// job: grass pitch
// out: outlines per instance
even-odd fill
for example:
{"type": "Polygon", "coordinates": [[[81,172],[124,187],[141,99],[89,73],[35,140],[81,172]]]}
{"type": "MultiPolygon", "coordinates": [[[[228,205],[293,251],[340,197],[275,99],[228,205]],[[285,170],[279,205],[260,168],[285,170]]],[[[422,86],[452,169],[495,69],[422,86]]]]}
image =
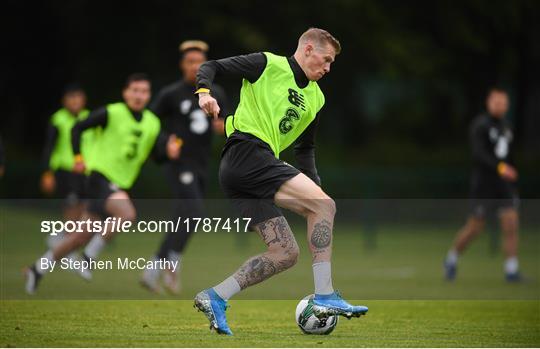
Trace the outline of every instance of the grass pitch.
{"type": "Polygon", "coordinates": [[[539,301],[367,301],[371,311],[364,318],[348,320],[341,318],[335,331],[329,336],[305,335],[296,327],[294,320],[295,301],[232,301],[229,311],[229,323],[235,333],[233,337],[221,336],[208,330],[207,322],[203,315],[193,310],[191,301],[6,301],[2,302],[1,346],[110,347],[356,347],[534,347],[540,346],[539,301]]]}

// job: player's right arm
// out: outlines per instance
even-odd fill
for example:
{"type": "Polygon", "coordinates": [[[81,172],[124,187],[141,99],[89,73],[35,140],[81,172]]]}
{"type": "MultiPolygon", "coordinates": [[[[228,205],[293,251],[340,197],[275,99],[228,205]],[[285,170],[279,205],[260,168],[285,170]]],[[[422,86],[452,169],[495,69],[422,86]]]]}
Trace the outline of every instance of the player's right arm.
{"type": "Polygon", "coordinates": [[[171,101],[170,96],[170,92],[165,88],[160,90],[156,97],[152,101],[147,108],[149,109],[160,118],[162,125],[165,120],[171,117],[173,107],[171,101]]]}
{"type": "Polygon", "coordinates": [[[157,115],[160,120],[161,128],[160,132],[156,140],[151,153],[152,157],[156,162],[161,163],[168,159],[173,160],[180,158],[181,150],[184,141],[175,134],[169,134],[165,126],[172,118],[174,114],[174,111],[177,106],[174,100],[173,95],[176,91],[166,87],[160,90],[160,91],[150,104],[149,108],[153,113],[157,115]]]}
{"type": "Polygon", "coordinates": [[[179,159],[181,153],[181,149],[183,145],[183,140],[179,138],[174,134],[170,134],[161,129],[156,139],[153,147],[151,153],[152,158],[158,163],[161,163],[168,159],[169,160],[175,160],[179,159]]]}
{"type": "Polygon", "coordinates": [[[224,90],[218,85],[213,85],[212,95],[218,103],[220,110],[219,117],[212,120],[212,125],[214,133],[221,135],[225,135],[225,120],[231,113],[231,109],[229,100],[224,90]]]}
{"type": "Polygon", "coordinates": [[[42,159],[42,167],[43,171],[40,182],[40,185],[42,192],[49,195],[53,193],[55,188],[55,180],[53,172],[49,167],[50,159],[56,143],[58,135],[58,129],[51,123],[49,123],[46,133],[46,139],[43,152],[42,159]]]}
{"type": "Polygon", "coordinates": [[[196,92],[199,96],[199,105],[204,112],[216,118],[218,117],[220,110],[217,100],[212,95],[212,84],[216,76],[224,75],[240,77],[254,83],[262,74],[266,66],[266,56],[262,53],[252,53],[252,54],[237,56],[216,60],[207,61],[200,67],[197,76],[197,90],[196,92]]]}
{"type": "Polygon", "coordinates": [[[87,129],[96,127],[100,126],[105,129],[108,121],[108,115],[106,107],[102,107],[90,113],[90,115],[84,120],[77,122],[73,127],[71,131],[71,138],[73,153],[75,157],[75,163],[73,171],[77,173],[83,173],[85,169],[85,165],[84,160],[80,151],[81,136],[83,131],[87,129]]]}

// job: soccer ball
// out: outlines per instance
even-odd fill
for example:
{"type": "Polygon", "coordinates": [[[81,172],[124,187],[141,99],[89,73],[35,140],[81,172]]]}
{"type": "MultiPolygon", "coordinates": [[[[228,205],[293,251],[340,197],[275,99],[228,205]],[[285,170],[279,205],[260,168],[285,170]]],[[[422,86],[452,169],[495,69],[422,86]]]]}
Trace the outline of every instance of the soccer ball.
{"type": "Polygon", "coordinates": [[[328,318],[319,320],[313,313],[313,300],[314,294],[305,297],[299,302],[296,308],[296,322],[300,329],[306,334],[311,334],[328,335],[334,330],[338,322],[338,316],[329,316],[328,318]]]}

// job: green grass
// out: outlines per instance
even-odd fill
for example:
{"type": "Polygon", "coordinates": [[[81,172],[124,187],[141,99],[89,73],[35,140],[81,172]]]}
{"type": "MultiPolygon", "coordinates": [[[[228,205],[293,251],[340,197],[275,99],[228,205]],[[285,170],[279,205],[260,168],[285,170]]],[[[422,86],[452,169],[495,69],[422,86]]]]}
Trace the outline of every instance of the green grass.
{"type": "Polygon", "coordinates": [[[335,331],[330,336],[311,336],[302,334],[295,324],[293,318],[295,301],[232,301],[229,318],[230,325],[235,332],[233,337],[220,336],[208,330],[206,319],[194,310],[190,301],[7,301],[2,303],[1,337],[0,346],[119,347],[129,346],[142,347],[329,347],[534,347],[540,346],[539,302],[532,301],[370,301],[370,314],[360,319],[340,320],[335,331]]]}
{"type": "MultiPolygon", "coordinates": [[[[312,292],[311,262],[305,241],[305,228],[295,224],[294,228],[302,253],[298,265],[266,282],[247,290],[231,301],[229,321],[235,335],[232,339],[209,332],[206,319],[192,308],[192,297],[200,290],[218,282],[235,270],[247,257],[260,252],[264,248],[255,234],[196,234],[185,255],[182,273],[183,291],[181,296],[151,295],[138,286],[139,271],[104,271],[95,273],[93,282],[87,284],[71,272],[61,271],[46,275],[37,295],[33,297],[24,294],[20,269],[31,263],[44,252],[44,237],[38,232],[40,219],[51,219],[40,212],[2,207],[0,221],[1,274],[0,295],[0,346],[92,346],[105,347],[109,346],[270,347],[523,347],[540,346],[540,237],[534,229],[523,229],[520,265],[529,282],[518,284],[506,284],[502,278],[502,255],[490,255],[486,235],[474,243],[461,261],[458,280],[453,283],[444,282],[440,263],[460,221],[454,226],[403,225],[399,226],[382,225],[378,227],[376,250],[364,249],[364,232],[362,226],[337,225],[334,243],[333,274],[335,286],[349,299],[357,299],[370,307],[369,315],[361,319],[341,320],[336,330],[329,336],[308,336],[301,333],[294,323],[294,310],[297,300],[312,292]]],[[[103,254],[102,259],[114,259],[118,257],[147,257],[153,253],[161,238],[160,234],[129,233],[119,237],[103,254]]]]}

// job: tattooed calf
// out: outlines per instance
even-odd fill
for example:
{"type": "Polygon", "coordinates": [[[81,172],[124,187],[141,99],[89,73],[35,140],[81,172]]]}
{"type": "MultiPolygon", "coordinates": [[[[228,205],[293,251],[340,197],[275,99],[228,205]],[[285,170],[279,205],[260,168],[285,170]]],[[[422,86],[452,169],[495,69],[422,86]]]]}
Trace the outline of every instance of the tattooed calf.
{"type": "Polygon", "coordinates": [[[245,263],[234,275],[234,277],[240,285],[241,289],[245,289],[247,287],[261,282],[275,274],[279,271],[274,262],[265,256],[261,255],[252,258],[245,263]]]}
{"type": "Polygon", "coordinates": [[[279,244],[280,247],[286,251],[284,252],[288,255],[291,250],[297,249],[297,244],[293,234],[286,220],[283,216],[274,218],[259,224],[257,227],[264,241],[268,247],[273,244],[279,244]]]}
{"type": "Polygon", "coordinates": [[[318,249],[323,249],[329,246],[331,242],[332,238],[331,224],[328,220],[323,220],[315,224],[313,230],[310,241],[313,246],[318,249]]]}

